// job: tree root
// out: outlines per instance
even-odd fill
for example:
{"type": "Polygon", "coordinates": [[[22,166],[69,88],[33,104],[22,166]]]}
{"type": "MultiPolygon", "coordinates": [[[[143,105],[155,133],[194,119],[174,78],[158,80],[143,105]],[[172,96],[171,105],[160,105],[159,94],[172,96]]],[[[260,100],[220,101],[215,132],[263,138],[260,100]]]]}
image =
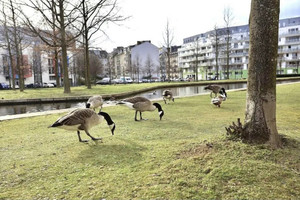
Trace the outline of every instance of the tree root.
{"type": "Polygon", "coordinates": [[[228,137],[228,139],[233,140],[237,140],[241,139],[244,140],[246,134],[242,124],[240,121],[240,118],[237,119],[237,124],[234,123],[236,122],[232,122],[232,126],[231,124],[228,128],[226,126],[225,128],[227,132],[226,134],[228,137]]]}

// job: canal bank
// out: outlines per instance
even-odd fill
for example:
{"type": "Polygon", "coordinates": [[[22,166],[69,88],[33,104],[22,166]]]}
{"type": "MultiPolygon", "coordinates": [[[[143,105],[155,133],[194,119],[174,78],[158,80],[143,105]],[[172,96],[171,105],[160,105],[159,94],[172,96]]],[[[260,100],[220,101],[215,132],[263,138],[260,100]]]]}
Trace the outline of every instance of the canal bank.
{"type": "MultiPolygon", "coordinates": [[[[133,91],[120,93],[112,94],[103,94],[105,95],[100,94],[104,100],[108,101],[109,100],[113,99],[115,100],[122,99],[150,91],[167,88],[181,87],[198,86],[202,86],[210,84],[216,84],[220,85],[225,84],[231,84],[236,83],[234,84],[243,83],[247,83],[247,81],[245,80],[237,80],[233,81],[229,81],[207,82],[187,82],[172,84],[155,86],[133,91]]],[[[52,103],[67,102],[81,102],[86,101],[92,96],[90,95],[84,95],[80,96],[60,97],[46,98],[42,98],[20,99],[1,99],[0,102],[0,106],[9,105],[30,104],[52,103]]],[[[300,82],[300,77],[299,80],[300,82]]]]}

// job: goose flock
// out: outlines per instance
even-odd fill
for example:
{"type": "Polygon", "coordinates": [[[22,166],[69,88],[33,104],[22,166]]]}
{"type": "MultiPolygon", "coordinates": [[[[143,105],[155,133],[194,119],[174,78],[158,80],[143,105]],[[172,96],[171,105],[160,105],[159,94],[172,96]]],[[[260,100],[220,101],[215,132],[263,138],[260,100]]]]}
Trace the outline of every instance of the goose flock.
{"type": "Polygon", "coordinates": [[[221,107],[220,106],[224,100],[225,102],[227,98],[227,92],[226,94],[225,88],[222,87],[217,85],[209,85],[205,87],[204,90],[209,90],[211,91],[210,95],[211,99],[211,103],[217,106],[217,107],[221,107]],[[212,98],[212,94],[213,92],[215,96],[213,97],[212,98]]]}
{"type": "MultiPolygon", "coordinates": [[[[91,135],[89,131],[91,128],[101,123],[105,120],[107,123],[111,131],[111,133],[113,136],[116,126],[114,122],[108,113],[102,112],[102,108],[104,103],[103,96],[97,95],[89,98],[86,104],[86,108],[78,108],[61,117],[54,122],[50,127],[60,128],[71,131],[77,131],[79,142],[88,142],[88,140],[82,140],[80,135],[80,131],[84,131],[93,141],[102,140],[102,138],[96,138],[91,135]],[[100,108],[98,113],[96,113],[96,108],[100,108]]],[[[137,121],[148,120],[142,118],[142,113],[148,111],[153,111],[158,110],[159,117],[160,121],[164,115],[164,112],[161,105],[158,103],[153,103],[148,99],[144,97],[138,96],[134,96],[136,97],[127,98],[116,102],[116,105],[124,105],[133,110],[135,110],[135,115],[134,120],[137,121]],[[140,116],[138,120],[137,118],[138,112],[140,116]]],[[[209,85],[203,89],[207,90],[211,90],[211,103],[219,107],[220,107],[221,103],[226,100],[227,94],[224,88],[220,86],[214,85],[209,85]],[[212,97],[212,93],[214,93],[216,97],[212,97]]],[[[175,102],[174,101],[173,93],[169,90],[164,90],[162,94],[163,99],[166,105],[167,104],[167,100],[175,102]]]]}

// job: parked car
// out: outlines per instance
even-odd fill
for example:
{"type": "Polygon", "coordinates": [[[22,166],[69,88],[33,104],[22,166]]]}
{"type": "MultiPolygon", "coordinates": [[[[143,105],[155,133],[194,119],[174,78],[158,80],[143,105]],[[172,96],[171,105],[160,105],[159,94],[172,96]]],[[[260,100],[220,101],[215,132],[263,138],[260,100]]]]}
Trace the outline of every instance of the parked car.
{"type": "Polygon", "coordinates": [[[30,83],[32,84],[27,84],[26,87],[29,88],[39,88],[44,87],[40,84],[38,83],[30,83]]]}
{"type": "Polygon", "coordinates": [[[0,83],[0,89],[9,89],[9,85],[5,83],[0,83]]]}
{"type": "Polygon", "coordinates": [[[47,88],[54,87],[54,85],[50,83],[43,83],[43,87],[47,88]]]}
{"type": "Polygon", "coordinates": [[[120,79],[114,79],[110,82],[112,82],[112,84],[118,84],[122,83],[122,80],[120,79]]]}
{"type": "Polygon", "coordinates": [[[122,77],[120,78],[121,82],[122,83],[133,83],[133,80],[129,77],[122,77]]]}
{"type": "Polygon", "coordinates": [[[100,84],[103,85],[111,83],[110,82],[110,78],[104,78],[101,80],[96,82],[96,84],[100,84]]]}

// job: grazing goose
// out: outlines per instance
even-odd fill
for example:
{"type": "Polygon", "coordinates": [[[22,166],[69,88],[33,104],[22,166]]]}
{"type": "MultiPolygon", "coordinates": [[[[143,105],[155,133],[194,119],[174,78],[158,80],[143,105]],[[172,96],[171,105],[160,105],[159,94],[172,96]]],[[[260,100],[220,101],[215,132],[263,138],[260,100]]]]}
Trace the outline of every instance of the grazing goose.
{"type": "Polygon", "coordinates": [[[227,97],[227,92],[226,94],[225,88],[222,87],[217,85],[209,85],[205,87],[204,90],[211,90],[212,92],[210,94],[211,99],[212,97],[212,93],[216,94],[215,95],[216,98],[218,94],[218,93],[222,95],[226,95],[224,96],[226,97],[224,101],[225,101],[227,97]]]}
{"type": "Polygon", "coordinates": [[[96,108],[100,107],[100,111],[102,110],[103,102],[102,96],[98,95],[97,96],[93,96],[89,98],[86,104],[86,108],[90,108],[94,110],[95,112],[95,108],[96,108]]]}
{"type": "Polygon", "coordinates": [[[172,92],[169,90],[164,90],[162,95],[163,97],[163,99],[166,105],[166,99],[169,99],[169,102],[171,99],[174,103],[174,98],[172,92]]]}
{"type": "Polygon", "coordinates": [[[53,127],[62,128],[66,130],[75,131],[77,131],[79,142],[86,142],[89,140],[82,140],[80,136],[80,130],[84,130],[87,135],[93,140],[100,140],[103,138],[95,138],[89,134],[89,129],[90,129],[94,126],[99,124],[105,119],[111,130],[112,135],[114,135],[115,125],[111,118],[107,113],[103,112],[96,113],[92,110],[87,108],[80,108],[75,110],[60,118],[50,126],[48,127],[53,127]]]}
{"type": "Polygon", "coordinates": [[[220,107],[221,104],[225,95],[220,95],[217,97],[215,97],[211,99],[211,103],[217,106],[218,107],[220,107]]]}
{"type": "Polygon", "coordinates": [[[125,105],[131,109],[132,109],[136,110],[135,115],[135,121],[139,121],[137,119],[137,112],[140,112],[140,120],[144,120],[142,118],[142,112],[147,111],[154,111],[157,107],[158,109],[160,120],[161,120],[164,114],[164,112],[162,109],[161,105],[157,103],[153,103],[148,99],[144,97],[137,96],[137,97],[128,98],[121,101],[116,104],[121,104],[125,105]]]}

